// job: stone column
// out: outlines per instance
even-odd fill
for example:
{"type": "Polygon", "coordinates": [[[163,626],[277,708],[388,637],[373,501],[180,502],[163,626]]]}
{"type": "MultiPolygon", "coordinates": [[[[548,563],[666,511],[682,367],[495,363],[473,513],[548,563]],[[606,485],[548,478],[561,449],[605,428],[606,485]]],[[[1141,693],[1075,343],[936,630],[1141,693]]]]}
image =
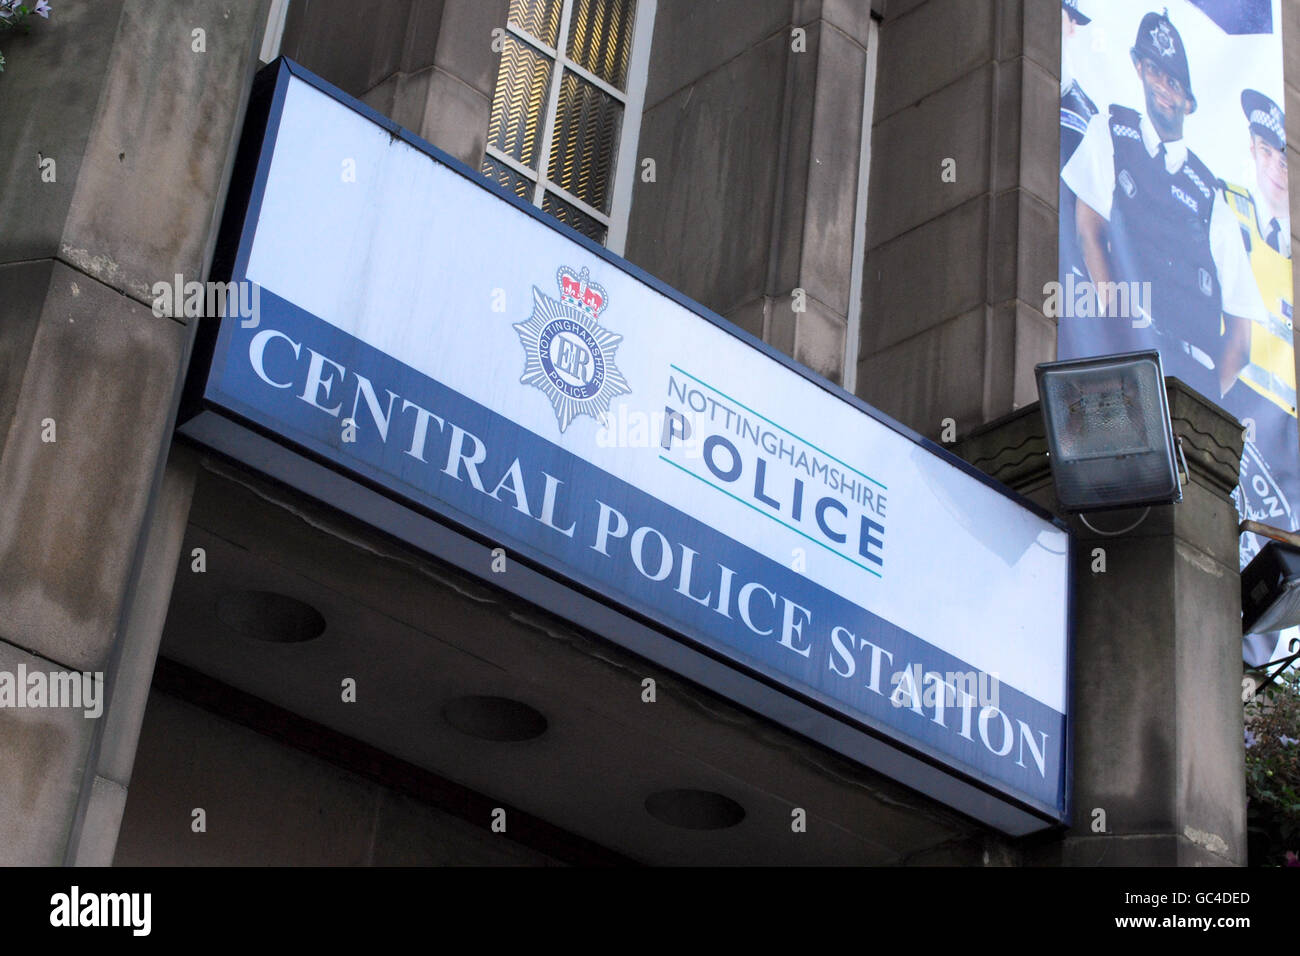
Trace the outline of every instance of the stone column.
{"type": "MultiPolygon", "coordinates": [[[[1300,151],[1295,133],[1295,119],[1299,114],[1294,105],[1300,98],[1300,4],[1282,3],[1283,66],[1284,70],[1286,103],[1280,104],[1292,118],[1288,125],[1292,133],[1287,138],[1288,167],[1300,168],[1300,151]]],[[[1293,249],[1300,248],[1300,188],[1291,188],[1289,192],[1293,249]]],[[[1293,281],[1300,286],[1300,270],[1293,267],[1293,281]]],[[[1297,356],[1297,368],[1300,369],[1300,356],[1297,356]]]]}
{"type": "Polygon", "coordinates": [[[7,64],[0,90],[0,303],[0,670],[78,671],[110,676],[109,710],[96,719],[72,709],[0,710],[0,864],[108,861],[130,762],[99,765],[99,755],[129,755],[143,704],[171,579],[166,557],[185,496],[180,488],[162,511],[156,501],[195,319],[159,317],[152,310],[154,282],[204,279],[242,110],[266,20],[267,0],[249,3],[183,0],[161,6],[149,0],[68,0],[26,34],[5,38],[7,64]],[[154,514],[172,529],[145,541],[154,514]],[[110,746],[99,741],[109,726],[118,728],[110,746]]]}
{"type": "Polygon", "coordinates": [[[875,102],[857,393],[870,403],[930,438],[941,438],[945,419],[953,419],[958,434],[1036,400],[1033,365],[1056,357],[1056,322],[1043,314],[1043,285],[1057,278],[1060,0],[886,0],[880,31],[880,57],[875,102]]]}
{"type": "MultiPolygon", "coordinates": [[[[1029,860],[1068,865],[1245,865],[1246,832],[1237,515],[1229,495],[1236,484],[1243,439],[1239,423],[1176,380],[1166,380],[1175,435],[1181,439],[1190,474],[1179,504],[1154,508],[1132,532],[1113,537],[1097,534],[1075,517],[1069,520],[1075,536],[1073,826],[1027,850],[1029,860]]],[[[980,429],[955,447],[967,461],[1057,514],[1041,413],[1036,403],[980,429]]],[[[1089,516],[1091,523],[1103,531],[1125,529],[1141,516],[1142,508],[1089,516]]]]}
{"type": "Polygon", "coordinates": [[[626,258],[831,380],[842,382],[854,248],[854,228],[871,9],[867,3],[826,0],[758,0],[746,4],[659,0],[638,153],[656,161],[656,181],[635,183],[626,258]]]}
{"type": "Polygon", "coordinates": [[[96,723],[78,810],[65,856],[66,862],[91,866],[107,866],[113,863],[119,828],[132,775],[139,738],[190,510],[195,478],[194,454],[184,446],[174,445],[141,543],[139,564],[105,678],[105,694],[108,705],[96,723]]]}
{"type": "Polygon", "coordinates": [[[477,170],[483,158],[500,56],[493,48],[493,31],[506,27],[509,0],[380,0],[362,5],[349,0],[315,0],[291,5],[280,52],[477,170]]]}

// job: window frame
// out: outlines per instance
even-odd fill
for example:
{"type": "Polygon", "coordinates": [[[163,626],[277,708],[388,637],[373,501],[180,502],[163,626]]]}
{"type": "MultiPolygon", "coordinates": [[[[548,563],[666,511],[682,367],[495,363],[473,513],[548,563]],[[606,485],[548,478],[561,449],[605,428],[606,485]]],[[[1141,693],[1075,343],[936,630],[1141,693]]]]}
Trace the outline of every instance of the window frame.
{"type": "Polygon", "coordinates": [[[271,0],[268,11],[259,58],[261,63],[270,63],[279,56],[286,25],[290,0],[271,0]]]}
{"type": "Polygon", "coordinates": [[[538,153],[538,170],[533,170],[489,143],[485,145],[484,157],[500,164],[523,176],[532,184],[530,204],[540,209],[548,191],[606,228],[604,247],[622,256],[626,240],[636,159],[648,74],[649,55],[658,0],[635,0],[632,38],[626,78],[626,91],[620,91],[567,56],[566,51],[575,0],[563,0],[555,48],[508,20],[505,29],[508,34],[553,61],[542,119],[544,125],[538,153]],[[563,77],[567,69],[620,103],[624,109],[610,187],[610,213],[606,214],[583,201],[549,179],[549,164],[563,77]]]}

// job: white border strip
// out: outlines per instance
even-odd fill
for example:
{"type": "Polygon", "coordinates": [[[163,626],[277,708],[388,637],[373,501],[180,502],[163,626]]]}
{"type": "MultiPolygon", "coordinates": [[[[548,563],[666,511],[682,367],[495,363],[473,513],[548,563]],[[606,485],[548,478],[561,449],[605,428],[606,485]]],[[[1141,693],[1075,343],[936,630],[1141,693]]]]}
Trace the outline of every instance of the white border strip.
{"type": "Polygon", "coordinates": [[[636,6],[633,45],[628,67],[627,95],[615,171],[614,192],[611,203],[610,225],[605,244],[608,250],[621,257],[624,253],[630,217],[633,187],[639,165],[636,153],[643,117],[643,110],[648,79],[648,65],[657,9],[657,0],[640,0],[636,6]]]}
{"type": "Polygon", "coordinates": [[[879,27],[875,17],[870,17],[867,42],[859,167],[852,247],[849,299],[845,345],[845,357],[842,386],[855,395],[861,336],[862,308],[862,294],[865,266],[865,237],[871,158],[871,139],[876,83],[879,27]]]}
{"type": "Polygon", "coordinates": [[[259,59],[264,63],[270,63],[279,55],[283,36],[285,28],[290,0],[271,0],[270,6],[259,59]]]}

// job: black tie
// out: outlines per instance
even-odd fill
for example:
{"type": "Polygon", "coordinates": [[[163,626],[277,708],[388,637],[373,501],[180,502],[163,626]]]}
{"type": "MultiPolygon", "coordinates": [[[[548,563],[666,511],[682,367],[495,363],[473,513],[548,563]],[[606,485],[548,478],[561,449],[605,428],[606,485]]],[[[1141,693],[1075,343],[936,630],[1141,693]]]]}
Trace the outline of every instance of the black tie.
{"type": "Polygon", "coordinates": [[[1166,148],[1163,140],[1158,146],[1156,157],[1160,165],[1162,171],[1167,172],[1166,159],[1166,148]]]}
{"type": "Polygon", "coordinates": [[[1280,233],[1280,224],[1276,218],[1270,219],[1270,230],[1267,238],[1267,242],[1269,246],[1280,253],[1279,237],[1280,233]]]}

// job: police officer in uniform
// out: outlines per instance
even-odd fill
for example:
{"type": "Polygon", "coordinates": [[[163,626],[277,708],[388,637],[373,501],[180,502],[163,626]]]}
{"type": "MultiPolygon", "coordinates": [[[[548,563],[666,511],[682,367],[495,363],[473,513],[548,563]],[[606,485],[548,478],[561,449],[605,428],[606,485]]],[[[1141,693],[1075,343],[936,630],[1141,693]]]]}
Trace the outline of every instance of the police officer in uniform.
{"type": "Polygon", "coordinates": [[[1223,197],[1239,222],[1243,244],[1267,311],[1263,321],[1256,325],[1252,333],[1250,361],[1230,397],[1238,399],[1243,410],[1239,417],[1270,414],[1269,404],[1294,419],[1297,410],[1293,344],[1293,297],[1285,121],[1283,111],[1272,99],[1257,91],[1247,89],[1241,94],[1241,104],[1249,125],[1252,155],[1256,170],[1256,192],[1236,184],[1222,183],[1223,197]]]}
{"type": "MultiPolygon", "coordinates": [[[[1083,30],[1092,20],[1084,11],[1083,0],[1061,0],[1062,14],[1062,48],[1060,126],[1060,169],[1064,167],[1079,145],[1090,121],[1098,112],[1095,104],[1085,93],[1074,74],[1072,51],[1080,41],[1083,30]]],[[[1060,245],[1059,256],[1062,286],[1066,285],[1068,276],[1073,274],[1076,282],[1087,280],[1086,268],[1078,245],[1075,218],[1076,196],[1061,179],[1059,185],[1060,245]]],[[[1058,357],[1067,357],[1083,354],[1084,348],[1079,323],[1090,321],[1063,314],[1058,320],[1058,357]]]]}
{"type": "Polygon", "coordinates": [[[1145,113],[1115,103],[1091,120],[1079,146],[1061,174],[1076,196],[1077,233],[1089,275],[1096,288],[1115,351],[1159,347],[1168,371],[1218,403],[1248,362],[1251,323],[1264,309],[1232,214],[1223,201],[1216,201],[1217,179],[1183,140],[1184,118],[1196,109],[1185,46],[1166,12],[1144,15],[1130,56],[1145,93],[1145,113]],[[1112,283],[1126,283],[1132,291],[1150,290],[1148,303],[1141,294],[1129,298],[1150,308],[1131,308],[1132,315],[1117,316],[1112,283]]]}
{"type": "MultiPolygon", "coordinates": [[[[1250,149],[1256,172],[1254,192],[1245,186],[1222,182],[1222,196],[1238,220],[1242,241],[1267,312],[1252,330],[1250,361],[1224,403],[1229,411],[1247,424],[1247,444],[1242,457],[1241,479],[1234,494],[1241,516],[1288,529],[1296,525],[1297,490],[1296,461],[1300,454],[1300,439],[1297,435],[1293,329],[1293,298],[1285,121],[1283,110],[1265,94],[1247,89],[1241,94],[1241,105],[1249,127],[1250,149]]],[[[1281,634],[1274,632],[1243,637],[1243,657],[1256,666],[1268,660],[1281,634]]],[[[1242,564],[1247,563],[1264,543],[1251,534],[1241,536],[1242,564]]]]}

